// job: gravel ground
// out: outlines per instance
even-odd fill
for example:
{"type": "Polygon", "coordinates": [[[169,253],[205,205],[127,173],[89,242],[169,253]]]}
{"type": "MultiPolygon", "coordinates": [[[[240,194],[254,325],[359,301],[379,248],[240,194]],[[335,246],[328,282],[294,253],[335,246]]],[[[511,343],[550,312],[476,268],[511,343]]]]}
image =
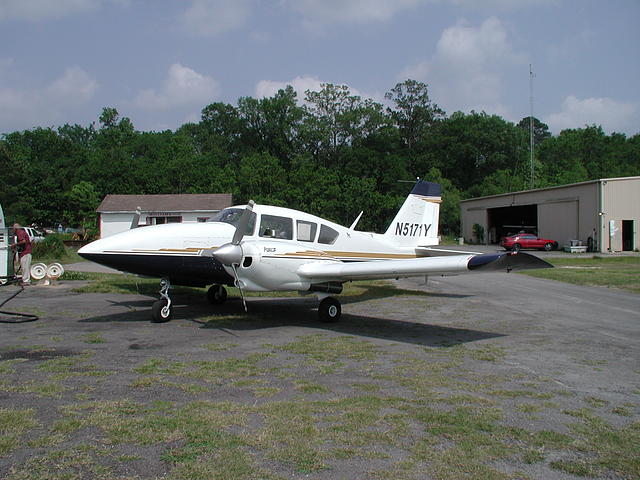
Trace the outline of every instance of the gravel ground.
{"type": "MultiPolygon", "coordinates": [[[[536,479],[609,478],[638,478],[640,391],[640,296],[612,289],[573,286],[514,274],[487,274],[429,279],[427,285],[408,280],[396,282],[398,295],[383,287],[369,287],[362,296],[343,298],[343,318],[337,325],[317,322],[315,298],[249,298],[249,315],[244,315],[236,298],[216,310],[199,296],[176,295],[175,320],[165,324],[149,323],[152,298],[140,295],[74,293],[80,281],[28,287],[3,309],[38,314],[38,322],[0,325],[0,478],[315,478],[532,478],[536,479]],[[623,443],[602,445],[615,436],[623,443]]],[[[18,289],[11,286],[0,288],[0,302],[18,289]]]]}

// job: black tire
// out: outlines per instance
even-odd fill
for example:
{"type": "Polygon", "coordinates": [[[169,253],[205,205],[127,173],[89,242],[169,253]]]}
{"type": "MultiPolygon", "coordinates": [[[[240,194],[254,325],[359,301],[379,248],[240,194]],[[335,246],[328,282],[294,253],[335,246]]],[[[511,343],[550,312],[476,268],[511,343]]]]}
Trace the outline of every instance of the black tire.
{"type": "Polygon", "coordinates": [[[172,305],[166,308],[167,303],[168,303],[166,299],[161,299],[154,302],[152,306],[152,323],[164,323],[170,321],[172,317],[173,311],[173,307],[172,305]]]}
{"type": "Polygon", "coordinates": [[[543,247],[545,251],[550,251],[554,249],[554,244],[550,242],[546,243],[543,247]]]}
{"type": "Polygon", "coordinates": [[[512,248],[512,251],[517,252],[521,250],[521,245],[517,243],[515,243],[512,248]]]}
{"type": "Polygon", "coordinates": [[[212,285],[207,291],[207,298],[210,303],[214,305],[219,305],[224,303],[227,299],[227,291],[223,286],[219,285],[212,285]]]}
{"type": "Polygon", "coordinates": [[[340,302],[336,299],[332,297],[327,297],[320,302],[318,309],[318,314],[320,321],[327,323],[331,323],[336,322],[340,319],[341,315],[341,306],[340,302]]]}

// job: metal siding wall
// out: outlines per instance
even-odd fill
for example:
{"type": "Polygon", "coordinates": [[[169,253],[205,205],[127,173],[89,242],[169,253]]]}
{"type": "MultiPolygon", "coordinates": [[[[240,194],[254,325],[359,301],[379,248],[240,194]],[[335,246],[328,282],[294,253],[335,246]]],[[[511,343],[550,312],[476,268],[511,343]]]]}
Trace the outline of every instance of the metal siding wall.
{"type": "MultiPolygon", "coordinates": [[[[622,251],[622,220],[634,220],[636,225],[640,222],[640,178],[633,178],[631,179],[617,179],[609,180],[603,185],[604,195],[605,231],[607,235],[609,234],[609,221],[614,220],[617,230],[610,240],[608,236],[605,239],[605,249],[611,248],[614,251],[622,251]]],[[[638,228],[635,226],[634,245],[637,249],[640,244],[638,236],[638,228]]]]}
{"type": "Polygon", "coordinates": [[[575,200],[573,201],[547,203],[538,205],[538,228],[539,236],[556,240],[560,247],[570,244],[570,240],[579,238],[578,227],[578,220],[579,202],[575,200]]]}

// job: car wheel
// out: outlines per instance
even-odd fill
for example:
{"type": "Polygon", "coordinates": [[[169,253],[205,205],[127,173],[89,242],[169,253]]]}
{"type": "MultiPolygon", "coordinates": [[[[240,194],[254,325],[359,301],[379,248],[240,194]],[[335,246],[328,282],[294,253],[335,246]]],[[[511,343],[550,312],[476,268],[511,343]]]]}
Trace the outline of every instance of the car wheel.
{"type": "Polygon", "coordinates": [[[554,245],[550,242],[549,242],[544,245],[544,250],[547,251],[551,251],[553,249],[554,245]]]}
{"type": "Polygon", "coordinates": [[[512,251],[517,252],[521,249],[521,245],[517,243],[515,243],[512,248],[512,251]]]}

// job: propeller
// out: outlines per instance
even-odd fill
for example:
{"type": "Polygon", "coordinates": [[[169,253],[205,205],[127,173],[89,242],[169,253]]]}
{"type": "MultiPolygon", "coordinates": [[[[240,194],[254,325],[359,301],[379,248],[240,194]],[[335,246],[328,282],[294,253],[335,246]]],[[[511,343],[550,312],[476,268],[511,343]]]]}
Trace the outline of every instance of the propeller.
{"type": "Polygon", "coordinates": [[[231,267],[235,278],[235,286],[239,289],[241,296],[245,312],[247,312],[247,308],[240,280],[238,276],[237,267],[241,264],[243,257],[243,251],[241,243],[251,219],[251,214],[255,203],[250,199],[238,222],[231,242],[223,245],[217,249],[210,252],[210,255],[227,267],[231,267]]]}

